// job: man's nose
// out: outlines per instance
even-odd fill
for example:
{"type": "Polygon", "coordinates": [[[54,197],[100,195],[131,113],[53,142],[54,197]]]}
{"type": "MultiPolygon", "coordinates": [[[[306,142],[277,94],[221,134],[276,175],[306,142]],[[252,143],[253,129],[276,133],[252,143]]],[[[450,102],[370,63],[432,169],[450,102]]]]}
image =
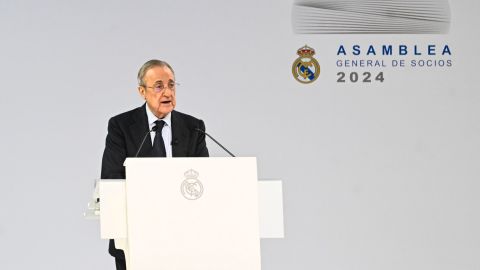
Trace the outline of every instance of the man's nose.
{"type": "Polygon", "coordinates": [[[172,95],[173,91],[173,90],[168,87],[164,87],[166,88],[163,90],[163,96],[167,96],[168,97],[172,95]]]}

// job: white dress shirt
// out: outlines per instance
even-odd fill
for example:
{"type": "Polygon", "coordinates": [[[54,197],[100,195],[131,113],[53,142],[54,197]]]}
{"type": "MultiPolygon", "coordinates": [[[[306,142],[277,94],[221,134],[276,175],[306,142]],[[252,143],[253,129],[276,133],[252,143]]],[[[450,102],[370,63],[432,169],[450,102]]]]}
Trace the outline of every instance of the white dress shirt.
{"type": "MultiPolygon", "coordinates": [[[[171,118],[171,112],[166,115],[163,119],[159,119],[153,114],[149,108],[148,104],[144,107],[146,107],[146,111],[148,119],[149,127],[150,131],[155,125],[155,121],[160,120],[164,120],[165,124],[162,130],[162,136],[164,143],[167,157],[172,157],[172,147],[171,143],[172,139],[171,118]]],[[[156,132],[150,132],[151,137],[152,147],[156,134],[156,132]]]]}

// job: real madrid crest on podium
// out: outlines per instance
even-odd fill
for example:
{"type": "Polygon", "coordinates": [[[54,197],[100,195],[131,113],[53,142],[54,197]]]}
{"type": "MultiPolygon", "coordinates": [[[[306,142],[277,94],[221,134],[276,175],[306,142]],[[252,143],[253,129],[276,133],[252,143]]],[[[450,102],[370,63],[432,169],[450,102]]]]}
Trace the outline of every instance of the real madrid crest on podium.
{"type": "Polygon", "coordinates": [[[203,192],[203,187],[202,183],[198,180],[199,173],[196,171],[192,169],[190,169],[183,174],[187,178],[182,182],[181,187],[181,192],[184,197],[189,200],[194,200],[198,199],[202,196],[203,192]]]}
{"type": "Polygon", "coordinates": [[[306,45],[296,51],[299,56],[294,62],[292,66],[292,73],[295,79],[300,82],[306,84],[311,83],[317,79],[320,73],[320,66],[317,60],[312,56],[316,53],[314,49],[306,45]]]}

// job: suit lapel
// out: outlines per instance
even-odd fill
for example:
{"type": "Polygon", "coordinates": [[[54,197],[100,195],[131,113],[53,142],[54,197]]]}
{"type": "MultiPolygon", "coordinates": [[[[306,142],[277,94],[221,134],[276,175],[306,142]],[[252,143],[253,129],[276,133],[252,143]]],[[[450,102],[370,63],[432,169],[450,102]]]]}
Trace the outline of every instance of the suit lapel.
{"type": "Polygon", "coordinates": [[[186,157],[188,153],[187,151],[188,143],[188,129],[185,124],[183,120],[176,111],[172,111],[171,117],[172,133],[172,153],[173,157],[186,157]]]}
{"type": "MultiPolygon", "coordinates": [[[[134,121],[130,127],[130,131],[134,140],[135,145],[135,149],[138,149],[143,139],[149,130],[148,119],[146,113],[146,107],[145,103],[143,106],[139,107],[133,116],[134,121]]],[[[151,157],[152,145],[151,136],[147,136],[147,137],[138,155],[140,157],[151,157]]]]}

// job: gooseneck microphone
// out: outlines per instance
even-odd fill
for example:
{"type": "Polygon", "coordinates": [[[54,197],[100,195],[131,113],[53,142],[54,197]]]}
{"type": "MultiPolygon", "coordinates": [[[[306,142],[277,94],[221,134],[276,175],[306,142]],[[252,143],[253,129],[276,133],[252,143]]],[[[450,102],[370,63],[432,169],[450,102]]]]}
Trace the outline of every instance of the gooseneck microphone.
{"type": "Polygon", "coordinates": [[[151,130],[148,131],[145,135],[136,153],[135,157],[138,157],[138,155],[143,145],[144,144],[147,137],[151,132],[156,132],[158,128],[158,126],[156,125],[152,127],[151,130]]]}
{"type": "Polygon", "coordinates": [[[235,155],[233,154],[222,145],[216,140],[211,136],[203,130],[199,128],[195,128],[195,130],[204,134],[210,138],[212,140],[225,151],[232,157],[235,157],[235,155]]]}

